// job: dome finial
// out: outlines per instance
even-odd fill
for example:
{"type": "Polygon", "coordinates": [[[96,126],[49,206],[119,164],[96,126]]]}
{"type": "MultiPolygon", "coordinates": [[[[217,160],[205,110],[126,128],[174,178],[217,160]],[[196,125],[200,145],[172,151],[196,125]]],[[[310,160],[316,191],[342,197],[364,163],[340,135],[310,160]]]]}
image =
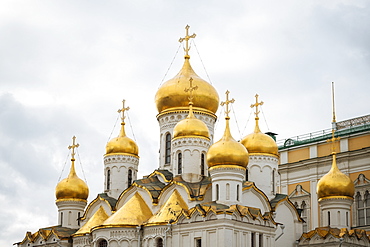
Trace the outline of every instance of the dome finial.
{"type": "Polygon", "coordinates": [[[68,149],[72,149],[71,158],[72,163],[74,160],[75,162],[75,148],[79,147],[79,146],[78,142],[77,145],[75,142],[76,138],[77,137],[73,136],[72,141],[73,139],[72,144],[71,146],[68,146],[68,149]]]}
{"type": "Polygon", "coordinates": [[[122,137],[126,135],[125,132],[124,128],[125,122],[124,123],[125,115],[124,116],[125,111],[127,111],[131,108],[127,107],[125,109],[125,99],[123,99],[122,102],[122,108],[118,110],[118,113],[122,113],[121,120],[121,124],[122,128],[121,126],[120,136],[122,136],[122,137]]]}
{"type": "Polygon", "coordinates": [[[220,105],[222,106],[226,105],[226,109],[225,112],[226,116],[225,119],[228,120],[230,119],[229,115],[230,111],[229,108],[229,104],[233,103],[236,101],[233,99],[229,100],[229,93],[230,93],[228,90],[225,92],[226,96],[226,100],[225,102],[221,102],[220,105]]]}
{"type": "MultiPolygon", "coordinates": [[[[332,111],[333,109],[332,118],[332,138],[327,140],[328,143],[332,143],[332,154],[335,154],[336,154],[335,143],[336,141],[340,140],[340,137],[335,138],[336,124],[336,116],[335,111],[334,94],[334,82],[332,82],[332,111]]],[[[333,159],[335,159],[335,155],[333,157],[333,159]]]]}
{"type": "Polygon", "coordinates": [[[251,104],[251,106],[249,107],[253,108],[255,107],[256,109],[254,113],[255,115],[256,124],[255,129],[255,133],[260,132],[258,121],[259,120],[259,116],[258,116],[260,112],[258,108],[261,104],[261,106],[265,103],[262,101],[258,102],[258,99],[259,95],[257,94],[255,95],[256,101],[256,103],[255,104],[251,104]]]}
{"type": "Polygon", "coordinates": [[[186,30],[186,34],[184,38],[180,38],[179,41],[181,44],[185,39],[185,49],[184,47],[185,55],[185,59],[189,59],[190,57],[188,53],[189,49],[190,51],[189,42],[190,38],[195,38],[196,36],[196,35],[194,32],[193,34],[189,36],[189,32],[188,31],[190,27],[188,24],[185,28],[186,30]]]}

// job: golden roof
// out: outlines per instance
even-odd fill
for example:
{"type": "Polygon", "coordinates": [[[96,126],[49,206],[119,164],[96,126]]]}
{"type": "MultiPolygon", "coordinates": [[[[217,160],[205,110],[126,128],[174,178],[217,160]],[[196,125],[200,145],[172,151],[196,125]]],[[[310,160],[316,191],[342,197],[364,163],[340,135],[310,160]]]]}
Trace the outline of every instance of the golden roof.
{"type": "Polygon", "coordinates": [[[256,123],[254,132],[248,135],[241,140],[241,144],[243,144],[247,149],[250,155],[257,154],[267,154],[275,156],[278,156],[278,147],[274,139],[268,135],[261,132],[259,126],[258,122],[259,118],[257,116],[256,121],[256,123]]]}
{"type": "Polygon", "coordinates": [[[149,225],[154,225],[167,224],[173,221],[175,221],[180,214],[183,210],[188,210],[188,207],[184,200],[181,196],[179,192],[175,189],[169,198],[166,202],[161,208],[158,213],[153,216],[153,217],[149,219],[148,224],[149,225]]]}
{"type": "Polygon", "coordinates": [[[146,221],[153,215],[150,209],[141,196],[137,191],[124,205],[104,222],[102,226],[114,226],[118,227],[123,226],[135,226],[142,225],[146,221]]]}
{"type": "Polygon", "coordinates": [[[318,199],[322,199],[326,197],[346,197],[353,198],[354,194],[354,184],[350,178],[339,170],[336,161],[336,155],[337,154],[333,153],[333,157],[332,166],[329,172],[320,179],[317,185],[317,189],[318,199]]]}
{"type": "Polygon", "coordinates": [[[249,158],[247,149],[233,138],[230,132],[229,124],[229,120],[230,119],[226,118],[226,125],[223,137],[217,142],[212,145],[209,149],[207,153],[207,162],[209,168],[220,165],[235,165],[240,166],[246,168],[248,164],[249,158]]]}
{"type": "Polygon", "coordinates": [[[74,234],[75,236],[78,235],[83,235],[89,233],[90,233],[90,231],[93,227],[101,225],[105,220],[109,217],[101,205],[99,208],[89,220],[74,234]]]}
{"type": "Polygon", "coordinates": [[[118,110],[118,113],[122,113],[121,120],[122,120],[121,124],[121,128],[119,136],[110,140],[107,144],[106,147],[106,155],[113,154],[126,154],[131,155],[138,156],[138,147],[136,143],[131,139],[126,136],[124,125],[125,127],[125,123],[124,121],[125,117],[124,113],[130,109],[129,107],[125,107],[125,100],[123,100],[122,103],[123,104],[122,108],[118,110]]]}
{"type": "Polygon", "coordinates": [[[258,102],[258,98],[259,96],[257,93],[255,96],[256,100],[255,104],[251,104],[251,108],[256,108],[254,113],[255,115],[255,120],[256,122],[254,132],[246,136],[241,142],[247,149],[250,155],[259,154],[266,154],[276,156],[278,157],[278,147],[274,139],[268,135],[265,134],[260,131],[258,120],[259,120],[258,114],[261,112],[257,108],[265,103],[263,102],[258,102]]]}
{"type": "Polygon", "coordinates": [[[181,137],[188,137],[192,136],[199,137],[204,137],[208,139],[209,139],[209,132],[208,128],[204,122],[196,118],[194,114],[193,113],[192,106],[192,102],[190,102],[189,105],[189,112],[188,116],[184,119],[178,122],[174,128],[173,133],[174,138],[181,137]]]}
{"type": "Polygon", "coordinates": [[[106,148],[106,155],[111,154],[126,154],[131,155],[138,156],[138,148],[137,144],[133,140],[126,136],[124,127],[125,123],[123,121],[121,124],[121,128],[119,136],[112,139],[107,143],[106,148]]]}
{"type": "Polygon", "coordinates": [[[191,66],[189,60],[191,56],[185,56],[185,60],[182,68],[178,74],[173,78],[165,82],[158,90],[155,96],[155,100],[158,111],[160,113],[167,110],[186,110],[188,106],[188,94],[183,90],[188,84],[190,78],[193,78],[194,82],[198,87],[197,93],[194,97],[193,101],[195,109],[200,110],[204,110],[209,111],[213,113],[217,112],[219,101],[219,97],[217,92],[213,86],[204,80],[199,77],[194,71],[191,66]]]}
{"type": "Polygon", "coordinates": [[[57,201],[59,200],[68,199],[72,199],[87,200],[89,194],[89,190],[88,187],[84,181],[78,177],[75,171],[74,161],[75,161],[73,157],[71,168],[68,177],[59,182],[56,187],[55,192],[56,197],[57,201]]]}

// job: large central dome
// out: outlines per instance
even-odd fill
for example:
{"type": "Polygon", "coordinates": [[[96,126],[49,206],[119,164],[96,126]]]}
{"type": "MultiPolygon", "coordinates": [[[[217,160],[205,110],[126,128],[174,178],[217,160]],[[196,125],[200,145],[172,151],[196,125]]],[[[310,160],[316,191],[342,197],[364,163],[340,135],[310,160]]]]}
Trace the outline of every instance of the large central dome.
{"type": "Polygon", "coordinates": [[[194,71],[191,66],[189,61],[189,57],[186,56],[184,64],[182,68],[178,74],[173,78],[165,82],[159,89],[156,94],[155,99],[156,105],[159,113],[162,113],[163,111],[170,110],[188,109],[189,99],[189,94],[184,89],[189,87],[189,79],[192,78],[193,80],[193,85],[199,86],[197,90],[193,97],[194,110],[203,109],[216,113],[219,103],[219,97],[217,92],[213,86],[198,76],[194,71]]]}

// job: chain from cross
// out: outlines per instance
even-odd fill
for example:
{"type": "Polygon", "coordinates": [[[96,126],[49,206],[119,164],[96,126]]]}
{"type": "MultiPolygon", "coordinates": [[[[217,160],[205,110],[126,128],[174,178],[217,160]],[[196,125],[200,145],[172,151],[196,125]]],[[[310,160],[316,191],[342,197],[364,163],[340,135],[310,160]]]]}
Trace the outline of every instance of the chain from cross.
{"type": "Polygon", "coordinates": [[[258,114],[261,112],[258,110],[258,106],[263,105],[264,102],[263,101],[259,102],[258,101],[258,96],[260,95],[256,94],[255,96],[256,100],[256,103],[255,104],[251,104],[250,108],[251,107],[252,108],[256,107],[256,110],[254,114],[256,115],[256,118],[258,118],[258,114]]]}
{"type": "Polygon", "coordinates": [[[190,87],[189,88],[185,88],[184,90],[185,92],[189,92],[189,96],[188,98],[191,103],[192,103],[193,97],[193,91],[197,90],[198,88],[198,86],[193,86],[193,79],[192,76],[189,80],[190,87]]]}
{"type": "Polygon", "coordinates": [[[72,154],[71,152],[72,160],[75,160],[75,148],[80,147],[78,146],[80,145],[75,143],[76,138],[74,135],[72,139],[73,141],[71,146],[68,146],[68,149],[72,149],[72,154]]]}
{"type": "Polygon", "coordinates": [[[117,111],[119,112],[117,113],[121,113],[122,111],[122,115],[121,118],[122,122],[123,122],[125,118],[124,113],[124,112],[129,110],[130,108],[129,107],[125,108],[125,100],[122,101],[123,107],[117,111]]]}
{"type": "Polygon", "coordinates": [[[185,46],[184,50],[186,54],[185,55],[185,56],[189,56],[188,53],[189,49],[190,50],[189,46],[189,42],[190,38],[195,38],[196,36],[196,35],[194,32],[193,34],[189,36],[189,30],[190,26],[188,24],[185,28],[186,30],[186,34],[184,38],[180,38],[179,41],[181,44],[185,39],[185,46]]]}
{"type": "Polygon", "coordinates": [[[332,148],[331,146],[332,152],[333,153],[335,153],[336,149],[335,146],[335,142],[339,141],[341,138],[339,137],[335,137],[335,129],[332,129],[332,138],[327,140],[326,142],[328,143],[332,143],[332,148]]]}
{"type": "Polygon", "coordinates": [[[221,105],[222,106],[226,105],[226,109],[225,114],[226,112],[226,117],[229,118],[229,114],[230,112],[229,108],[229,104],[233,103],[236,101],[233,99],[229,100],[229,93],[230,93],[228,90],[225,92],[226,96],[226,100],[225,102],[221,102],[220,106],[221,105]]]}

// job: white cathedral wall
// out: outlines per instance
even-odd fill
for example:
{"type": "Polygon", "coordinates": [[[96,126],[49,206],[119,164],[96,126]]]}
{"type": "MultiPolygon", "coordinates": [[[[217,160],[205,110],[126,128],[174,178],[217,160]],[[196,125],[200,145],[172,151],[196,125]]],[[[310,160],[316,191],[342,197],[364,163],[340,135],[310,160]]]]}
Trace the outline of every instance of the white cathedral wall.
{"type": "Polygon", "coordinates": [[[76,200],[70,199],[72,200],[61,200],[56,202],[56,204],[58,208],[58,224],[59,224],[63,227],[69,227],[67,228],[77,229],[81,227],[78,225],[78,221],[77,219],[82,216],[84,212],[84,208],[86,207],[86,201],[80,200],[76,200]]]}
{"type": "Polygon", "coordinates": [[[108,193],[109,197],[110,196],[117,199],[120,195],[128,186],[128,170],[131,169],[132,171],[132,182],[137,179],[137,175],[139,162],[139,158],[131,155],[118,154],[114,155],[108,155],[104,157],[105,173],[104,191],[108,193]],[[110,170],[110,174],[109,189],[107,189],[107,181],[108,183],[107,174],[108,170],[110,170]]]}
{"type": "Polygon", "coordinates": [[[207,175],[208,171],[208,167],[206,159],[206,154],[210,145],[210,141],[204,138],[194,137],[180,137],[172,140],[172,161],[171,165],[173,174],[174,176],[179,174],[178,165],[179,162],[178,157],[180,152],[182,155],[182,173],[184,181],[193,182],[199,182],[201,179],[201,155],[204,154],[204,175],[207,175]]]}
{"type": "MultiPolygon", "coordinates": [[[[188,116],[188,111],[178,111],[174,112],[170,112],[159,116],[157,118],[160,128],[160,139],[159,162],[159,169],[166,169],[174,173],[172,164],[166,164],[165,159],[165,154],[166,136],[168,132],[171,136],[171,140],[173,137],[173,130],[176,124],[180,121],[188,116]]],[[[217,116],[204,113],[202,114],[195,111],[194,114],[197,118],[203,121],[207,126],[209,130],[210,135],[211,143],[213,143],[214,130],[214,126],[217,116]]]]}
{"type": "Polygon", "coordinates": [[[247,223],[233,220],[231,215],[217,215],[218,220],[207,220],[199,222],[195,222],[184,224],[179,224],[173,225],[171,230],[172,236],[167,246],[196,247],[196,242],[198,238],[202,242],[202,246],[211,247],[229,247],[252,246],[251,243],[252,239],[251,234],[253,233],[255,237],[255,246],[259,246],[259,240],[262,239],[264,247],[269,247],[274,246],[275,229],[272,227],[268,227],[260,225],[247,223]],[[259,237],[260,233],[262,237],[259,237]]]}
{"type": "Polygon", "coordinates": [[[278,177],[278,163],[279,161],[277,157],[266,155],[249,155],[249,162],[248,166],[249,178],[248,176],[249,181],[253,181],[255,183],[256,187],[263,191],[270,200],[274,198],[276,193],[278,177]]]}
{"type": "Polygon", "coordinates": [[[245,168],[228,167],[227,164],[223,166],[217,166],[213,167],[209,170],[212,180],[212,193],[213,191],[212,201],[216,201],[219,203],[229,205],[236,204],[240,204],[242,197],[242,183],[245,178],[245,168]]]}
{"type": "Polygon", "coordinates": [[[258,208],[261,210],[262,216],[265,212],[269,212],[270,210],[269,203],[264,196],[263,196],[259,193],[253,189],[249,189],[251,190],[244,190],[242,193],[242,200],[241,205],[247,206],[250,207],[258,208]]]}
{"type": "MultiPolygon", "coordinates": [[[[296,240],[298,240],[302,234],[302,222],[299,222],[297,216],[296,212],[294,210],[294,206],[289,204],[287,201],[283,201],[276,206],[275,213],[275,222],[283,224],[285,226],[284,230],[284,234],[276,241],[276,246],[292,247],[296,247],[296,240]]],[[[276,237],[280,235],[281,231],[281,227],[279,225],[276,232],[276,237]]]]}

